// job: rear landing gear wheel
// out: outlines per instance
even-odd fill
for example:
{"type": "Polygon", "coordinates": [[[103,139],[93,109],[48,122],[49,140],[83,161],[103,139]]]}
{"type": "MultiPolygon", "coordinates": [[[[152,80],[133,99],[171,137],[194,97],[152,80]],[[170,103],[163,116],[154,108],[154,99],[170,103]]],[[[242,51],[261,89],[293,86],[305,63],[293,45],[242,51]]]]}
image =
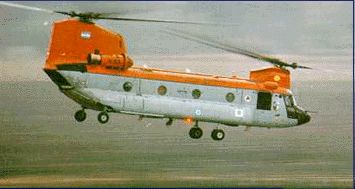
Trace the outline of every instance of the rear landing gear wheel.
{"type": "Polygon", "coordinates": [[[98,121],[103,124],[107,123],[109,120],[109,116],[106,112],[102,112],[98,114],[98,121]]]}
{"type": "Polygon", "coordinates": [[[202,129],[198,127],[192,127],[189,132],[190,137],[194,139],[198,139],[202,137],[203,133],[202,129]]]}
{"type": "Polygon", "coordinates": [[[223,130],[219,129],[214,129],[211,134],[212,139],[215,140],[222,140],[225,136],[225,134],[223,130]]]}
{"type": "Polygon", "coordinates": [[[76,121],[81,122],[85,120],[86,118],[86,114],[84,110],[80,110],[76,112],[74,116],[76,120],[76,121]]]}

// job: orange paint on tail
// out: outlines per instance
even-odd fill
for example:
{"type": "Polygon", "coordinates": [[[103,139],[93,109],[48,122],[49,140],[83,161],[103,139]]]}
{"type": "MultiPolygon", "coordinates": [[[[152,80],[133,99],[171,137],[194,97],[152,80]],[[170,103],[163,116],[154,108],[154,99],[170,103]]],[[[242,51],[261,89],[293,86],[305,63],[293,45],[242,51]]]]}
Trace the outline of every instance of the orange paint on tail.
{"type": "Polygon", "coordinates": [[[93,53],[98,50],[100,54],[109,55],[118,55],[127,53],[126,46],[123,37],[120,35],[97,25],[96,24],[84,23],[76,19],[67,19],[69,20],[60,21],[53,23],[51,42],[50,40],[48,56],[46,61],[45,68],[51,69],[55,69],[55,66],[59,64],[70,63],[70,64],[81,63],[86,63],[88,54],[93,53]]]}

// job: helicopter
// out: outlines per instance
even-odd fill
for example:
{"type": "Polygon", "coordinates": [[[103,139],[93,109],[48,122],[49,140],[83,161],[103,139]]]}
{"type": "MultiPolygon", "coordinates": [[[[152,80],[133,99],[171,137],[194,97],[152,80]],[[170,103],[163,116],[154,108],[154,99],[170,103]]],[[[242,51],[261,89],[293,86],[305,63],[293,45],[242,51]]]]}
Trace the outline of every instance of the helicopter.
{"type": "MultiPolygon", "coordinates": [[[[236,76],[223,76],[167,70],[146,67],[134,66],[134,61],[128,54],[124,37],[120,34],[95,24],[94,20],[105,20],[143,22],[154,22],[180,24],[210,24],[206,23],[115,17],[108,16],[102,13],[87,12],[79,13],[72,11],[56,11],[5,2],[1,2],[2,5],[69,16],[66,20],[55,21],[52,26],[52,32],[45,63],[43,69],[48,76],[58,87],[62,93],[80,105],[82,107],[74,115],[75,121],[82,122],[87,118],[86,110],[94,110],[99,112],[97,118],[100,123],[105,125],[109,120],[109,114],[116,113],[135,115],[141,118],[150,118],[167,119],[166,126],[172,125],[174,120],[183,120],[193,124],[188,135],[193,139],[202,138],[203,132],[199,126],[199,122],[210,122],[232,127],[243,126],[251,127],[284,128],[301,125],[310,121],[311,117],[307,111],[298,106],[291,90],[291,77],[288,68],[297,69],[312,69],[309,67],[300,65],[296,63],[288,63],[278,59],[235,47],[212,40],[207,40],[200,36],[176,30],[167,30],[168,34],[215,48],[257,59],[272,64],[272,67],[264,68],[250,71],[249,79],[236,76]]],[[[225,138],[225,132],[219,128],[214,128],[211,134],[213,140],[219,141],[225,138]]]]}

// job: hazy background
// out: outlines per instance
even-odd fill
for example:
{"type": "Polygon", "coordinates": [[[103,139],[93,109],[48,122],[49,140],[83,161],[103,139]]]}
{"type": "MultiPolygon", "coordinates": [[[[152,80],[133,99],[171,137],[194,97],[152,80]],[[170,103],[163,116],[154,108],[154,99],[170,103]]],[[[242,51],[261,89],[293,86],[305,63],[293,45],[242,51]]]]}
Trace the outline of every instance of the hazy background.
{"type": "Polygon", "coordinates": [[[52,21],[66,17],[0,6],[0,186],[131,186],[150,187],[154,186],[169,187],[190,186],[194,187],[223,186],[235,187],[256,186],[347,188],[352,187],[352,117],[352,2],[17,2],[23,4],[58,10],[113,12],[121,13],[126,17],[209,22],[233,23],[235,26],[221,27],[117,22],[100,20],[95,22],[125,36],[129,53],[137,65],[182,70],[188,68],[194,72],[228,75],[235,74],[247,77],[249,70],[264,67],[268,64],[170,36],[161,31],[170,27],[204,35],[237,46],[315,68],[311,70],[292,70],[293,89],[299,104],[306,109],[319,112],[312,115],[311,122],[303,126],[284,129],[251,128],[248,132],[243,128],[222,127],[226,133],[226,138],[219,142],[213,141],[209,134],[216,124],[200,123],[205,135],[199,141],[188,138],[189,127],[178,121],[168,128],[164,127],[165,121],[148,119],[139,122],[136,116],[113,114],[109,123],[102,127],[96,119],[97,112],[88,111],[88,119],[83,123],[76,123],[72,115],[80,107],[58,91],[41,69],[45,59],[52,21]]]}
{"type": "MultiPolygon", "coordinates": [[[[295,81],[305,77],[311,79],[314,75],[335,79],[350,79],[352,64],[351,56],[352,42],[352,2],[346,2],[187,2],[17,2],[26,5],[30,5],[54,10],[75,11],[83,12],[88,11],[122,13],[118,16],[126,17],[208,22],[217,23],[230,23],[234,26],[206,26],[142,23],[131,22],[98,20],[97,23],[124,35],[128,46],[129,55],[133,58],[138,65],[148,64],[148,66],[178,69],[184,70],[188,65],[194,71],[230,75],[232,71],[246,74],[250,69],[267,65],[251,59],[235,55],[171,36],[160,31],[170,28],[174,28],[204,35],[211,38],[220,40],[235,46],[278,57],[290,62],[296,62],[322,69],[311,72],[306,69],[299,78],[301,71],[296,71],[295,81]],[[184,65],[184,60],[191,60],[195,62],[184,65]],[[162,56],[169,56],[165,60],[162,56]]],[[[52,21],[67,18],[61,15],[45,13],[0,6],[0,49],[1,75],[0,80],[49,80],[40,68],[44,64],[52,21]]]]}

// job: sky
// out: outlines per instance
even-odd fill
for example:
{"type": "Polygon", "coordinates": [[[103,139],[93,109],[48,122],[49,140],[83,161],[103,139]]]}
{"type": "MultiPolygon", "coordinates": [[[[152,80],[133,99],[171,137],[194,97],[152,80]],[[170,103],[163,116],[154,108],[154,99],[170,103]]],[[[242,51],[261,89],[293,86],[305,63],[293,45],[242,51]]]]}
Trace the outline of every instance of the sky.
{"type": "MultiPolygon", "coordinates": [[[[308,71],[301,72],[295,71],[295,77],[299,79],[312,79],[317,74],[317,79],[333,79],[350,80],[352,75],[352,2],[160,2],[79,2],[62,1],[58,2],[13,2],[20,4],[39,7],[54,10],[86,12],[86,11],[115,13],[123,17],[219,23],[233,24],[229,26],[205,26],[152,23],[143,23],[99,20],[95,23],[122,34],[125,38],[128,48],[128,52],[137,65],[148,64],[152,67],[183,70],[188,68],[194,72],[205,72],[213,74],[229,75],[236,72],[246,76],[249,70],[268,65],[259,61],[233,54],[168,35],[162,31],[169,29],[177,29],[202,35],[238,47],[277,57],[289,62],[298,62],[307,66],[313,66],[320,74],[308,71]]],[[[51,14],[9,7],[0,5],[0,81],[49,80],[41,69],[45,60],[52,23],[56,20],[65,19],[64,15],[51,14]]]]}

